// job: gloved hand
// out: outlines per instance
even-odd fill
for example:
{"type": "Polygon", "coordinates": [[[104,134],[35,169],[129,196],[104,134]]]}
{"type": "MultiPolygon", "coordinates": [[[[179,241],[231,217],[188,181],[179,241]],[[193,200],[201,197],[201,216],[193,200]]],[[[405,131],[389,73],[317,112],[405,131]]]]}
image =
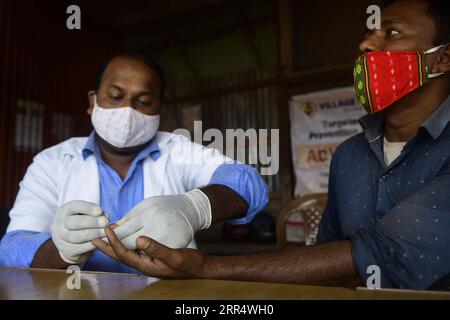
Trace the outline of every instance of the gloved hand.
{"type": "Polygon", "coordinates": [[[70,264],[77,264],[83,262],[88,259],[95,247],[91,242],[93,239],[101,238],[105,236],[104,228],[109,224],[109,217],[98,205],[84,201],[73,201],[63,205],[57,210],[55,218],[51,226],[52,239],[62,259],[70,264]]]}
{"type": "Polygon", "coordinates": [[[114,231],[119,240],[130,250],[136,250],[136,241],[139,236],[147,236],[171,248],[186,248],[193,238],[196,231],[203,229],[209,228],[212,219],[210,202],[207,196],[201,190],[195,189],[187,193],[176,195],[168,195],[152,197],[145,199],[130,211],[127,215],[117,222],[118,227],[114,231]]]}

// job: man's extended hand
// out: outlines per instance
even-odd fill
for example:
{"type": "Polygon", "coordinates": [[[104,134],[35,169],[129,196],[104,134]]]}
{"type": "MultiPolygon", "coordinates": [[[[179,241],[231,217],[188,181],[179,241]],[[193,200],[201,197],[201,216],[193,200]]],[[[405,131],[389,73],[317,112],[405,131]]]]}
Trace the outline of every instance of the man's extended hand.
{"type": "Polygon", "coordinates": [[[128,250],[118,239],[111,227],[107,227],[106,234],[110,245],[99,239],[92,241],[96,247],[110,257],[128,265],[150,276],[168,279],[185,279],[189,278],[206,279],[292,283],[311,285],[340,286],[352,287],[361,286],[362,282],[352,260],[350,241],[342,241],[260,254],[237,256],[208,256],[198,250],[190,249],[173,249],[166,247],[155,241],[146,237],[139,237],[137,241],[137,252],[128,250]]]}
{"type": "Polygon", "coordinates": [[[178,279],[189,278],[202,278],[206,263],[207,256],[198,250],[190,249],[171,249],[147,237],[142,236],[137,239],[136,251],[128,250],[117,237],[111,227],[107,227],[105,231],[109,244],[99,239],[94,240],[93,243],[97,248],[110,257],[130,266],[131,267],[144,273],[149,276],[163,278],[174,278],[178,279]]]}

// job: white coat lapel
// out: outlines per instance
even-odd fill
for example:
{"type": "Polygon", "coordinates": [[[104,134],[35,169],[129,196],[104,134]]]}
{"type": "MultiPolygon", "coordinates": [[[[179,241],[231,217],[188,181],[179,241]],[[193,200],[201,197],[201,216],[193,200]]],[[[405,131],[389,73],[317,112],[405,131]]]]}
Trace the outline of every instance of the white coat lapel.
{"type": "Polygon", "coordinates": [[[164,181],[165,175],[165,167],[166,161],[163,161],[162,156],[155,161],[150,157],[144,160],[143,170],[144,176],[144,199],[153,196],[158,196],[163,194],[164,181]]]}
{"type": "Polygon", "coordinates": [[[95,156],[91,155],[85,160],[81,159],[73,160],[77,162],[68,173],[64,180],[65,187],[64,187],[61,205],[74,200],[82,200],[98,204],[100,204],[100,185],[97,161],[96,160],[95,156]]]}

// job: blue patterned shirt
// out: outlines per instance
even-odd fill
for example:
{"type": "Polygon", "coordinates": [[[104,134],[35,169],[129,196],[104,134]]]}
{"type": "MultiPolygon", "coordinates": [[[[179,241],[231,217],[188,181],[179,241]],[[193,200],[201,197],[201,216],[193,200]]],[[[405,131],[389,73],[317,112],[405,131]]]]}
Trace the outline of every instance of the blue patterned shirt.
{"type": "Polygon", "coordinates": [[[365,131],[349,139],[339,146],[331,162],[329,186],[329,199],[319,228],[318,243],[344,240],[351,240],[353,261],[362,279],[366,281],[369,276],[366,269],[372,265],[377,265],[381,270],[381,287],[424,289],[429,288],[449,289],[450,259],[450,148],[450,95],[446,100],[422,125],[415,136],[406,144],[398,158],[387,167],[384,162],[383,147],[383,123],[381,114],[364,116],[360,121],[365,131]]]}

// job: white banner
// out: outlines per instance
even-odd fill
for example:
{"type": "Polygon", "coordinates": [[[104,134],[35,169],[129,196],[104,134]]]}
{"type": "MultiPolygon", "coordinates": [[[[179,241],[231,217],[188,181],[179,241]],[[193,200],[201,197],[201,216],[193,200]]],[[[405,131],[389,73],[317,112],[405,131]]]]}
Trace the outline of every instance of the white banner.
{"type": "Polygon", "coordinates": [[[304,95],[295,96],[291,98],[290,107],[291,134],[293,161],[296,177],[296,185],[295,192],[296,196],[319,192],[328,192],[328,185],[329,167],[332,156],[338,145],[348,138],[363,131],[358,121],[365,113],[355,99],[353,86],[338,89],[316,92],[304,95]]]}

